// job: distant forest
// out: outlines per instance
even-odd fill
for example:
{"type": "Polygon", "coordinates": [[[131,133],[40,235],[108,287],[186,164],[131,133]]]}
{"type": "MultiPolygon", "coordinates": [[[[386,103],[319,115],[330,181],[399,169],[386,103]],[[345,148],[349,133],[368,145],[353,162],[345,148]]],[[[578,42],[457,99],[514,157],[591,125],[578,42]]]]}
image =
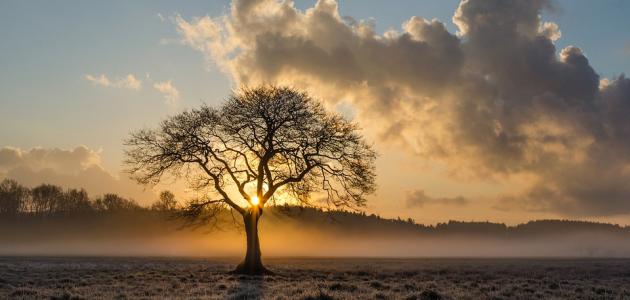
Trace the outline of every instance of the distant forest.
{"type": "MultiPolygon", "coordinates": [[[[390,219],[359,211],[351,211],[340,209],[327,210],[311,207],[300,207],[283,205],[269,207],[266,211],[271,215],[270,223],[285,220],[313,226],[331,228],[342,228],[347,231],[364,232],[394,232],[398,234],[475,235],[499,237],[531,236],[561,234],[576,232],[603,232],[617,234],[630,235],[630,227],[613,224],[570,220],[537,220],[513,226],[500,223],[486,222],[478,222],[450,221],[433,225],[418,224],[412,218],[404,219],[398,218],[390,219]]],[[[43,216],[52,218],[56,217],[65,218],[72,216],[77,217],[96,214],[104,216],[118,214],[144,215],[148,214],[175,215],[181,208],[172,192],[162,191],[156,201],[149,206],[141,206],[135,201],[112,193],[92,198],[85,189],[64,189],[57,185],[44,184],[31,188],[26,187],[11,179],[4,179],[0,184],[0,222],[15,219],[36,219],[43,216]]],[[[226,209],[223,220],[231,219],[226,209]]]]}
{"type": "Polygon", "coordinates": [[[116,194],[110,193],[94,198],[90,198],[86,189],[64,189],[59,186],[48,184],[44,184],[31,188],[26,187],[11,179],[4,179],[0,184],[0,216],[49,215],[57,215],[82,214],[92,212],[110,212],[150,210],[165,211],[176,209],[177,203],[173,194],[168,191],[164,191],[160,194],[160,198],[151,207],[144,207],[140,205],[132,199],[127,199],[116,194]]]}

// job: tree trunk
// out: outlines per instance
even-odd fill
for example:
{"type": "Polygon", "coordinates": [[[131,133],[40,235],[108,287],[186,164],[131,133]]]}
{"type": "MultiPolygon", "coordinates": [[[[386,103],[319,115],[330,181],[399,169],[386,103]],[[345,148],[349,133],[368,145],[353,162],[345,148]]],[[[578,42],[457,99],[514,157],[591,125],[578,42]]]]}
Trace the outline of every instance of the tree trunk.
{"type": "Polygon", "coordinates": [[[258,231],[258,222],[262,214],[262,209],[259,207],[251,207],[243,217],[245,226],[247,246],[246,254],[244,259],[233,272],[239,274],[255,275],[272,274],[272,272],[266,269],[262,264],[260,246],[258,231]]]}

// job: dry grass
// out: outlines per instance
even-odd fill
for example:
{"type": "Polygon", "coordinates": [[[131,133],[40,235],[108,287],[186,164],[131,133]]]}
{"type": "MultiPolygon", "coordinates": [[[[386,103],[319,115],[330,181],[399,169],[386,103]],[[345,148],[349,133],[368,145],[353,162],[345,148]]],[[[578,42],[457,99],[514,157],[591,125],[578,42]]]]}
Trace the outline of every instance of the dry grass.
{"type": "Polygon", "coordinates": [[[9,258],[0,258],[0,299],[100,299],[326,299],[630,299],[630,260],[512,259],[267,259],[267,265],[278,274],[261,278],[225,274],[232,268],[235,261],[228,259],[118,258],[9,258]]]}

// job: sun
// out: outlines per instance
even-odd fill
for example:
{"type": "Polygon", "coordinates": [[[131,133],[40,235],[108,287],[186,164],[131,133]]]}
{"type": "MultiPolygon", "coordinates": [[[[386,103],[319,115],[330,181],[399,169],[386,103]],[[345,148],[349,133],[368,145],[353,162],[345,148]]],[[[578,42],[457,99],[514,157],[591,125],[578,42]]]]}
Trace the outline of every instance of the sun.
{"type": "Polygon", "coordinates": [[[253,196],[252,198],[251,196],[251,203],[254,205],[258,205],[259,203],[259,198],[257,196],[253,196]]]}

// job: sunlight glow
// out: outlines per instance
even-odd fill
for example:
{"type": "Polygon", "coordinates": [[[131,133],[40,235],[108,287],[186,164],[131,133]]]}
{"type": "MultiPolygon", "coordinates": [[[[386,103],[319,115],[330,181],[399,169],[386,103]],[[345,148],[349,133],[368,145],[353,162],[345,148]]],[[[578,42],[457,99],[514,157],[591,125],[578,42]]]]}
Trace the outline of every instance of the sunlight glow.
{"type": "Polygon", "coordinates": [[[254,205],[258,205],[259,203],[259,198],[257,196],[253,196],[252,198],[251,196],[251,203],[254,205]]]}

